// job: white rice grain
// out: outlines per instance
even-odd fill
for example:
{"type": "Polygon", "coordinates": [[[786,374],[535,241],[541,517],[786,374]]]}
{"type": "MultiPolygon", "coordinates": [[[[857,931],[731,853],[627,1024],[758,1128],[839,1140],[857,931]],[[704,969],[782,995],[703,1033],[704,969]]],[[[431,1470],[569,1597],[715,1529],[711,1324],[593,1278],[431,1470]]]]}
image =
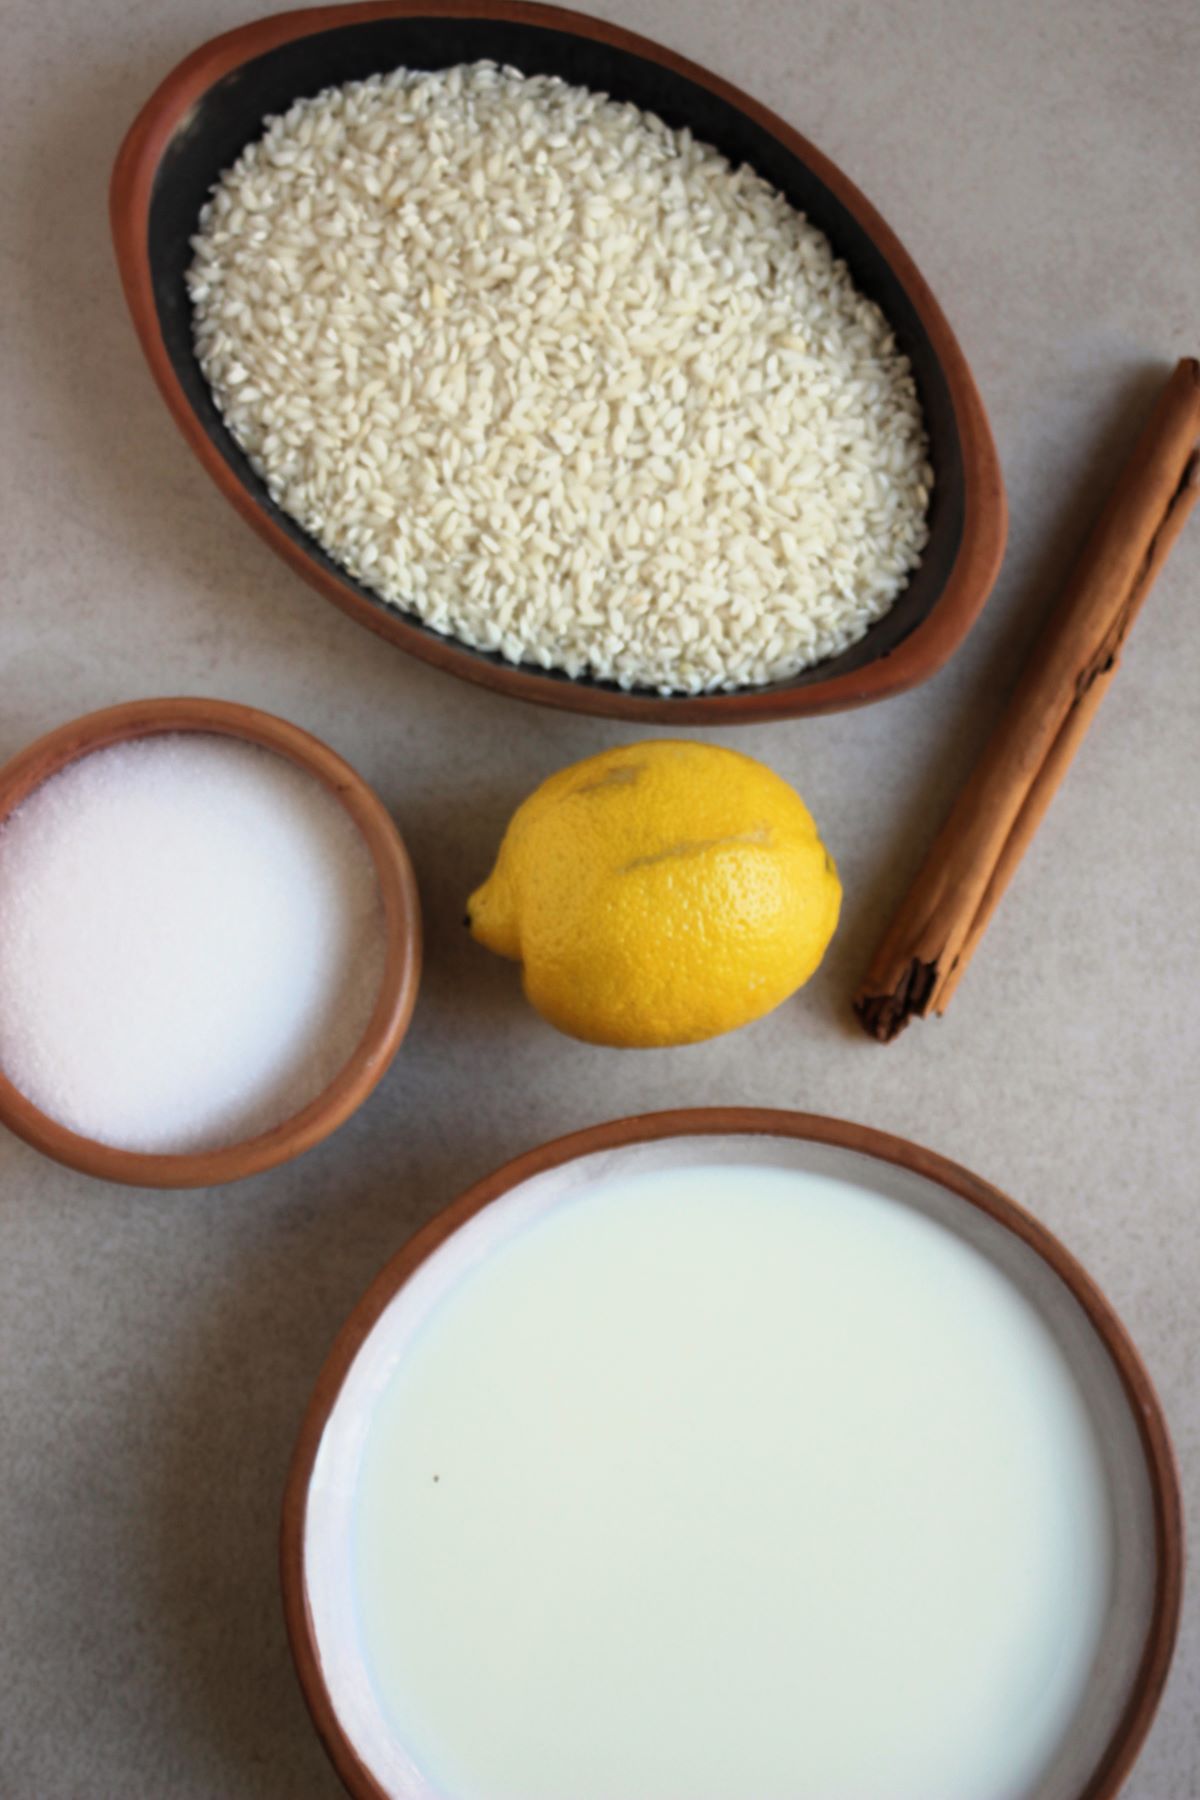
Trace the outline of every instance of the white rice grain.
{"type": "Polygon", "coordinates": [[[924,549],[932,472],[912,373],[878,308],[859,293],[825,238],[763,180],[647,113],[557,80],[481,63],[432,74],[400,70],[299,101],[225,172],[202,213],[188,278],[198,358],[226,422],[278,504],[379,597],[468,644],[517,661],[665,693],[722,690],[777,681],[849,647],[894,603],[924,549]]]}

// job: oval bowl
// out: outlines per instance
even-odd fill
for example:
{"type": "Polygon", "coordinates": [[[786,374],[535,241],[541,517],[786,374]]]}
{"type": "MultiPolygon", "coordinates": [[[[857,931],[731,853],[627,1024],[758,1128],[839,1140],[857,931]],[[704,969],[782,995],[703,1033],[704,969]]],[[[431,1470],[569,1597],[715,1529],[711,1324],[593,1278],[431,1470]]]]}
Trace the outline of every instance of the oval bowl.
{"type": "Polygon", "coordinates": [[[387,941],[379,996],[361,1040],[334,1080],[299,1111],[254,1137],[202,1152],[173,1154],[130,1151],[74,1132],[39,1109],[0,1071],[0,1122],[38,1151],[67,1166],[108,1181],[157,1188],[187,1188],[228,1183],[286,1162],[323,1141],[363,1103],[386,1072],[407,1029],[415,1003],[421,959],[421,922],[416,882],[406,849],[388,812],[365,780],[326,744],[284,719],[240,704],[205,698],[161,698],[130,702],[80,717],[38,739],[0,769],[0,826],[41,783],[75,761],[117,743],[155,735],[191,732],[229,736],[266,748],[296,764],[332,793],[353,819],[371,855],[377,876],[387,941]]]}
{"type": "Polygon", "coordinates": [[[755,1162],[844,1179],[941,1224],[984,1255],[1032,1305],[1056,1340],[1095,1424],[1104,1460],[1113,1529],[1113,1585],[1090,1682],[1050,1767],[1021,1800],[1114,1800],[1146,1736],[1168,1671],[1178,1624],[1182,1584],[1182,1518],[1178,1479],[1164,1417],[1149,1377],[1120,1321],[1087,1273],[1047,1228],[1000,1192],[960,1166],[905,1140],[850,1123],[800,1113],[742,1108],[707,1108],[626,1119],[575,1133],[525,1154],[475,1185],[420,1230],[382,1272],[351,1314],[319,1375],[294,1451],[281,1514],[281,1576],[286,1621],[294,1659],[313,1722],[344,1784],[355,1800],[422,1800],[432,1791],[390,1736],[358,1651],[349,1544],[357,1469],[369,1413],[412,1335],[459,1278],[529,1221],[619,1169],[633,1171],[755,1162]]]}
{"type": "Polygon", "coordinates": [[[429,664],[506,695],[559,708],[647,723],[720,725],[801,716],[857,706],[905,690],[931,675],[956,649],[986,599],[999,566],[1007,528],[1001,473],[982,402],[962,351],[926,282],[885,221],[841,171],[781,118],[719,77],[643,37],[583,14],[510,0],[382,0],[279,14],[213,39],[180,64],[147,102],[120,148],[111,184],[111,219],[118,266],[135,327],[156,382],[190,446],[224,495],[295,572],[360,623],[429,664]],[[641,105],[762,173],[827,235],[862,291],[880,305],[912,364],[926,417],[935,476],[928,543],[921,564],[889,612],[847,651],[780,684],[708,695],[669,697],[510,663],[444,636],[381,600],[337,565],[307,533],[276,506],[223,424],[192,351],[190,304],[183,284],[199,213],[213,183],[260,132],[263,118],[327,87],[402,65],[433,69],[482,58],[557,76],[641,105]]]}

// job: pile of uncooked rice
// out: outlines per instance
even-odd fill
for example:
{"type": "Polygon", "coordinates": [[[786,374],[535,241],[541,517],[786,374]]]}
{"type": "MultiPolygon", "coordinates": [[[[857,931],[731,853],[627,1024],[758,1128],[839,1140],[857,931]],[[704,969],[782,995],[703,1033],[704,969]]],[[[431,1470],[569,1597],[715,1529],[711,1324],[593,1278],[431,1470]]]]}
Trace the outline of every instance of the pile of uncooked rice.
{"type": "Polygon", "coordinates": [[[912,374],[878,308],[858,293],[827,240],[762,179],[650,114],[565,82],[480,63],[430,74],[400,69],[297,102],[220,179],[202,213],[189,276],[198,357],[225,420],[279,505],[373,592],[443,633],[511,660],[661,691],[692,693],[776,681],[851,645],[891,606],[923,551],[932,471],[912,374]]]}

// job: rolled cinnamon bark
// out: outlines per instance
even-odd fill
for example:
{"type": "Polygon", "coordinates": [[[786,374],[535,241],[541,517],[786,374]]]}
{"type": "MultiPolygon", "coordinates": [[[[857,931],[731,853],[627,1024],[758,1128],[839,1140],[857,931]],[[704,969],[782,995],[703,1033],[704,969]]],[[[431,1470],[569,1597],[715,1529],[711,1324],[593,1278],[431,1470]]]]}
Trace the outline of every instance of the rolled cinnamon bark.
{"type": "Polygon", "coordinates": [[[1178,363],[1136,445],[1064,590],[1041,633],[1006,709],[872,960],[853,1005],[866,1030],[883,1043],[895,1038],[911,1017],[943,1012],[1111,682],[1125,637],[1200,491],[1200,362],[1190,357],[1178,363]]]}

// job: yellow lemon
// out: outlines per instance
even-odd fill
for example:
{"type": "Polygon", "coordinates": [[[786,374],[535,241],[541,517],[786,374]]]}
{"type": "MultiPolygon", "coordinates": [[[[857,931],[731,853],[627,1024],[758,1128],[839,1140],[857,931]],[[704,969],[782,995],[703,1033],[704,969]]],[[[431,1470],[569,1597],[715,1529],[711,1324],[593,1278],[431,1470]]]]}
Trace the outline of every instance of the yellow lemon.
{"type": "Polygon", "coordinates": [[[842,894],[837,873],[796,790],[761,763],[731,750],[685,741],[655,740],[601,753],[552,775],[519,807],[508,826],[493,872],[468,902],[468,924],[481,944],[522,964],[526,995],[539,1012],[562,1032],[592,1042],[629,1047],[677,1045],[707,1039],[757,1019],[793,993],[816,969],[835,928],[842,894]]]}

